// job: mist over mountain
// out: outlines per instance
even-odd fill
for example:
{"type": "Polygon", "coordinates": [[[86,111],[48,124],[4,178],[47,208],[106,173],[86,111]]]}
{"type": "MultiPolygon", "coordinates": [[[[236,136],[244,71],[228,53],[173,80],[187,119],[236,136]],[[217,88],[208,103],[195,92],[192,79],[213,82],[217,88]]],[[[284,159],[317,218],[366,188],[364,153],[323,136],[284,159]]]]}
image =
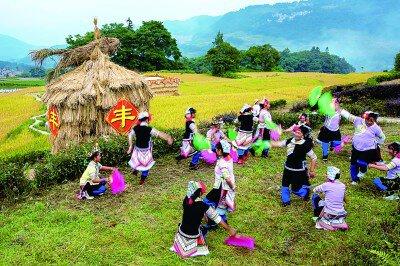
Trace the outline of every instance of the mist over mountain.
{"type": "Polygon", "coordinates": [[[400,51],[400,0],[311,0],[299,2],[252,6],[217,17],[205,16],[195,17],[185,21],[166,21],[164,24],[178,41],[179,46],[183,54],[190,57],[204,54],[210,47],[215,36],[218,31],[223,32],[225,39],[240,49],[245,49],[253,45],[269,43],[280,51],[288,47],[291,51],[308,50],[315,45],[324,50],[328,46],[330,52],[343,57],[358,70],[375,70],[392,69],[395,54],[400,51]]]}

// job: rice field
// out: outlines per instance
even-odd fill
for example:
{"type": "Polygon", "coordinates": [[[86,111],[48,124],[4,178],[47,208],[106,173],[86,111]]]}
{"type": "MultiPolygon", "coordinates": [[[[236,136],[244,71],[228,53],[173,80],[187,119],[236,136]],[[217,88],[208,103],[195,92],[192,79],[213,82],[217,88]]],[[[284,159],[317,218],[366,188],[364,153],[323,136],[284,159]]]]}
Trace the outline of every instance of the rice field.
{"type": "MultiPolygon", "coordinates": [[[[160,129],[166,129],[182,127],[183,121],[183,114],[187,107],[192,106],[198,110],[198,121],[204,121],[209,120],[218,114],[239,110],[244,103],[253,103],[258,98],[267,97],[271,100],[284,99],[290,103],[304,99],[312,88],[318,85],[329,86],[336,84],[345,84],[363,82],[378,73],[358,73],[346,74],[300,73],[251,72],[253,73],[241,73],[246,77],[239,79],[227,79],[198,74],[160,73],[165,76],[173,76],[181,79],[181,84],[179,88],[180,96],[161,96],[153,98],[150,105],[150,111],[153,115],[153,125],[160,129]]],[[[47,137],[38,135],[31,132],[27,128],[29,118],[42,112],[42,104],[36,101],[31,94],[37,92],[44,91],[44,87],[36,87],[21,90],[13,93],[0,94],[0,155],[27,149],[47,149],[50,145],[47,137]],[[11,132],[11,137],[6,137],[11,132]],[[19,126],[23,123],[27,124],[23,126],[19,126]]]]}
{"type": "Polygon", "coordinates": [[[183,114],[187,107],[192,106],[198,110],[197,119],[199,121],[209,120],[218,114],[234,111],[239,111],[244,103],[252,104],[255,99],[260,99],[266,97],[271,100],[285,99],[290,103],[305,99],[310,91],[317,85],[329,86],[337,84],[346,84],[364,82],[370,77],[376,75],[376,73],[354,73],[345,75],[337,74],[309,73],[285,73],[263,72],[254,72],[250,73],[241,73],[247,77],[240,79],[231,79],[212,77],[207,75],[191,74],[161,73],[162,75],[179,77],[182,81],[179,88],[180,96],[168,96],[156,97],[151,101],[150,110],[153,115],[153,125],[162,129],[181,127],[183,122],[183,114]]]}

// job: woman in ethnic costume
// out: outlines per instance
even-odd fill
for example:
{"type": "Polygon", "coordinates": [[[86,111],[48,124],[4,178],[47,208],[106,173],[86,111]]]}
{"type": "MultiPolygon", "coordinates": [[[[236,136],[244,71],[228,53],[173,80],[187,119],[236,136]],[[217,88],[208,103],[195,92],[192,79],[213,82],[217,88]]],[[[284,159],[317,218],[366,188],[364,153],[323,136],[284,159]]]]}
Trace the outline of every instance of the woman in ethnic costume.
{"type": "MultiPolygon", "coordinates": [[[[235,204],[235,191],[236,187],[235,182],[235,177],[233,171],[233,161],[230,155],[231,145],[225,140],[221,140],[216,147],[216,153],[219,158],[216,164],[215,169],[215,179],[214,183],[213,188],[206,196],[203,201],[208,205],[216,209],[217,212],[226,223],[227,221],[227,214],[234,211],[236,207],[235,204]]],[[[212,227],[216,225],[213,221],[209,221],[208,227],[212,227]]]]}
{"type": "MultiPolygon", "coordinates": [[[[323,161],[327,161],[329,153],[329,150],[341,145],[342,145],[340,127],[341,116],[339,111],[336,109],[334,116],[326,116],[324,123],[320,130],[317,141],[321,143],[322,151],[322,157],[323,161]]],[[[336,105],[337,101],[335,97],[333,100],[336,105]]]]}
{"type": "MultiPolygon", "coordinates": [[[[353,123],[355,130],[351,145],[353,146],[351,155],[350,172],[352,184],[355,185],[363,178],[367,171],[367,167],[369,163],[378,162],[382,159],[378,154],[378,144],[384,144],[385,136],[381,128],[376,123],[379,114],[372,112],[366,112],[364,117],[357,117],[342,109],[340,112],[341,116],[353,123]]],[[[338,103],[335,108],[339,109],[338,103]]]]}
{"type": "Polygon", "coordinates": [[[222,124],[223,126],[223,121],[221,120],[215,120],[214,122],[213,120],[211,127],[207,132],[206,136],[208,140],[209,140],[211,144],[211,148],[214,153],[216,150],[216,145],[222,140],[226,140],[227,138],[224,132],[222,131],[221,126],[222,124]]]}
{"type": "Polygon", "coordinates": [[[195,121],[196,114],[196,110],[192,107],[191,107],[186,110],[185,115],[185,130],[182,141],[182,145],[180,149],[180,154],[176,158],[178,162],[181,160],[192,156],[192,159],[190,163],[189,168],[193,170],[197,169],[200,160],[201,154],[200,152],[195,150],[192,143],[194,134],[198,133],[197,127],[195,121]]]}
{"type": "Polygon", "coordinates": [[[313,178],[315,175],[315,170],[317,158],[313,150],[313,142],[309,135],[311,130],[309,127],[303,125],[296,128],[293,132],[294,137],[283,141],[275,142],[271,141],[271,146],[276,147],[287,147],[287,158],[284,166],[284,170],[282,180],[281,197],[282,203],[285,207],[291,203],[290,196],[291,192],[305,200],[309,200],[309,193],[310,187],[309,178],[313,178]],[[307,155],[311,160],[311,166],[308,168],[306,159],[307,155]]]}
{"type": "Polygon", "coordinates": [[[236,230],[225,223],[214,209],[203,202],[199,197],[206,192],[206,188],[203,182],[198,182],[190,181],[188,184],[188,188],[186,196],[184,199],[182,204],[183,210],[182,220],[178,227],[178,230],[175,236],[173,245],[170,249],[181,257],[185,258],[204,255],[208,255],[209,253],[204,237],[200,229],[201,223],[204,217],[211,220],[220,225],[232,236],[236,235],[236,230]]]}
{"type": "Polygon", "coordinates": [[[253,138],[253,122],[258,120],[253,115],[251,105],[245,104],[242,108],[238,117],[236,121],[240,123],[238,134],[236,138],[232,143],[238,150],[238,163],[243,164],[248,157],[253,138]]]}
{"type": "Polygon", "coordinates": [[[128,136],[129,145],[128,154],[132,153],[129,163],[133,171],[134,176],[140,171],[141,171],[140,185],[144,184],[145,181],[148,176],[149,171],[155,162],[153,158],[152,151],[153,146],[152,142],[151,137],[158,137],[166,140],[169,145],[172,145],[173,141],[172,137],[167,134],[149,126],[150,116],[148,112],[141,112],[138,117],[139,122],[131,131],[128,136]],[[133,137],[137,138],[133,147],[133,137]]]}
{"type": "Polygon", "coordinates": [[[374,163],[369,163],[368,167],[387,172],[386,177],[378,177],[373,180],[374,185],[381,191],[385,192],[388,196],[384,197],[387,200],[399,200],[400,192],[400,142],[394,142],[388,145],[388,151],[390,158],[391,156],[391,161],[387,164],[382,163],[378,164],[374,163]]]}
{"type": "MultiPolygon", "coordinates": [[[[271,132],[269,128],[268,127],[268,123],[272,123],[272,117],[269,111],[270,107],[270,103],[267,99],[263,99],[259,105],[261,109],[259,113],[258,120],[258,124],[255,136],[254,135],[254,140],[260,139],[264,141],[269,141],[271,140],[270,133],[271,132]]],[[[265,148],[262,152],[262,157],[267,158],[269,154],[269,148],[265,148]]]]}
{"type": "Polygon", "coordinates": [[[340,230],[348,230],[348,226],[345,220],[347,213],[344,208],[345,196],[345,192],[346,188],[344,184],[338,180],[340,177],[340,169],[332,166],[327,167],[327,178],[326,182],[318,186],[313,189],[312,204],[313,206],[316,223],[315,227],[318,229],[322,229],[331,231],[340,230]],[[319,194],[325,195],[323,200],[319,194]]]}

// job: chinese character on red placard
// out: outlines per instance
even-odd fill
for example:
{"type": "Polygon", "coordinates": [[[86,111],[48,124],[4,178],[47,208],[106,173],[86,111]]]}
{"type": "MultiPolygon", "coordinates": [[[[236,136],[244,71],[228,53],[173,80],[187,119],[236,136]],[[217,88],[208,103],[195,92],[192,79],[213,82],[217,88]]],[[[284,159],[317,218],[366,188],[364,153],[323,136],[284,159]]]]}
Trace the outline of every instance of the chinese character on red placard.
{"type": "Polygon", "coordinates": [[[128,101],[124,99],[120,99],[117,103],[109,112],[106,117],[106,121],[118,132],[122,134],[126,134],[138,120],[138,116],[139,112],[135,105],[128,101]]]}
{"type": "Polygon", "coordinates": [[[56,107],[55,106],[51,106],[48,110],[47,114],[47,118],[50,131],[53,136],[57,136],[58,134],[59,129],[60,125],[60,120],[58,112],[56,107]]]}

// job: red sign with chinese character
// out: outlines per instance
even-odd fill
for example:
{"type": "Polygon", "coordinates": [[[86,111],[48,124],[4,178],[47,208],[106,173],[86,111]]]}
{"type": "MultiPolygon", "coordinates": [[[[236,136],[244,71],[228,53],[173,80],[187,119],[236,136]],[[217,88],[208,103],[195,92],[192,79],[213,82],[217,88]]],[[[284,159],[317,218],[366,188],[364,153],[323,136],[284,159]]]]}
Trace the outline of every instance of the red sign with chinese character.
{"type": "Polygon", "coordinates": [[[56,107],[55,106],[51,106],[48,110],[47,114],[47,118],[49,126],[50,131],[53,136],[57,136],[58,134],[59,129],[60,125],[60,118],[56,107]]]}
{"type": "Polygon", "coordinates": [[[138,119],[139,110],[130,102],[124,99],[120,99],[117,103],[109,112],[106,117],[106,121],[111,125],[111,127],[121,134],[126,134],[132,127],[136,123],[138,119]]]}

